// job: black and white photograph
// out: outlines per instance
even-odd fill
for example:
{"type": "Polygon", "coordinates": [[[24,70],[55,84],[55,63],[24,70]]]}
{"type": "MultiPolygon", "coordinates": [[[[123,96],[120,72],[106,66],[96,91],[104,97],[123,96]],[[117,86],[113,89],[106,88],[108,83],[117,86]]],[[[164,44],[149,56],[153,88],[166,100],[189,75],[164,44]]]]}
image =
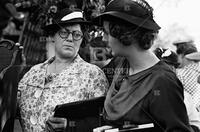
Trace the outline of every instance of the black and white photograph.
{"type": "Polygon", "coordinates": [[[197,16],[200,11],[200,0],[0,0],[0,132],[200,132],[200,18],[197,16]]]}

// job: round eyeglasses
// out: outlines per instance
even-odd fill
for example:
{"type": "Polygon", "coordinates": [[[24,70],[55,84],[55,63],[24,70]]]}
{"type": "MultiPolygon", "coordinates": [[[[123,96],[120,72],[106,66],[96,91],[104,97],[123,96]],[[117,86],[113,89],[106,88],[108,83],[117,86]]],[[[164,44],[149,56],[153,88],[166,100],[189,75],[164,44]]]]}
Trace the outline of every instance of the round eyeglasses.
{"type": "Polygon", "coordinates": [[[71,33],[72,35],[73,40],[77,41],[81,39],[83,37],[83,33],[82,32],[77,30],[73,31],[70,31],[67,29],[63,30],[60,30],[59,32],[59,36],[63,39],[67,39],[71,33]]]}

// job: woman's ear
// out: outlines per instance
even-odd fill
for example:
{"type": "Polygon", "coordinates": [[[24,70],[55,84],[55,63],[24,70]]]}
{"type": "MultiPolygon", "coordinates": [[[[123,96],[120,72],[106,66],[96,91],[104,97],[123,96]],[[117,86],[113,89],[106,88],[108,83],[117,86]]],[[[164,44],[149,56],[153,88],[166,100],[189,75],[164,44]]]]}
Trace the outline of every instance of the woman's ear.
{"type": "Polygon", "coordinates": [[[55,42],[54,38],[49,36],[48,39],[48,40],[50,43],[54,43],[55,42]]]}

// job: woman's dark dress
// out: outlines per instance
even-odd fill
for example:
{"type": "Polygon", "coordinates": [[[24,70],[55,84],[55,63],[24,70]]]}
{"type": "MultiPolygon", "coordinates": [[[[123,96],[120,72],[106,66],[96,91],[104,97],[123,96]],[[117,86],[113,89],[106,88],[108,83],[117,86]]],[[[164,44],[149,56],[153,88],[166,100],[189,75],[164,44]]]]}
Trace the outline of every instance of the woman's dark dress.
{"type": "Polygon", "coordinates": [[[122,125],[127,121],[133,124],[139,124],[154,123],[156,131],[177,132],[188,132],[192,131],[192,130],[189,124],[188,117],[186,112],[186,108],[184,104],[183,87],[181,83],[177,78],[174,72],[170,68],[167,64],[161,61],[152,67],[136,74],[129,76],[127,74],[127,63],[124,59],[119,67],[115,69],[125,68],[124,70],[120,70],[122,73],[116,72],[113,81],[116,83],[112,83],[107,95],[105,103],[105,117],[106,121],[112,125],[122,125]]]}

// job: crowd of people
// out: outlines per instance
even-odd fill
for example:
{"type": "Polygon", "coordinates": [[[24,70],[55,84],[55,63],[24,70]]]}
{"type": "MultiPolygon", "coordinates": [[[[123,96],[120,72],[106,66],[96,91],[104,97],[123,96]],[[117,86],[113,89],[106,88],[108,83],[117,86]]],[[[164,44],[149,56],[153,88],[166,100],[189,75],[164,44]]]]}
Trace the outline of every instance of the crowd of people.
{"type": "Polygon", "coordinates": [[[107,129],[120,128],[125,125],[136,125],[152,123],[155,124],[151,132],[200,132],[200,69],[199,64],[200,58],[200,54],[192,41],[174,43],[177,50],[173,51],[169,49],[157,48],[155,51],[151,49],[153,43],[161,28],[154,19],[153,8],[144,0],[111,0],[106,6],[104,12],[94,18],[92,22],[87,21],[82,10],[75,8],[66,8],[56,14],[54,20],[49,24],[42,28],[50,39],[53,45],[55,52],[55,56],[41,63],[34,66],[23,76],[18,85],[18,96],[17,100],[20,113],[20,121],[23,132],[53,132],[66,131],[68,123],[68,119],[60,117],[54,117],[54,110],[57,105],[62,104],[92,99],[99,97],[105,96],[105,100],[103,110],[103,115],[104,125],[92,129],[95,132],[102,132],[107,129]],[[104,34],[102,39],[108,46],[111,50],[112,57],[111,62],[101,68],[94,64],[90,64],[82,59],[79,54],[80,45],[86,40],[86,29],[90,24],[103,27],[104,34]]]}

